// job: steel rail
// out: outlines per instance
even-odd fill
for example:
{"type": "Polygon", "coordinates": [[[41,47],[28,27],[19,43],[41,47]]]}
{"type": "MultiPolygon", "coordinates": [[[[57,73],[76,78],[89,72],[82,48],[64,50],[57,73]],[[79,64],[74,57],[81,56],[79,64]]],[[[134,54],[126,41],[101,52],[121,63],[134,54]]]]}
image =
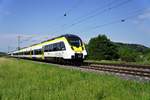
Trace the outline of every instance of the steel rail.
{"type": "Polygon", "coordinates": [[[95,70],[102,71],[111,72],[123,74],[131,75],[143,77],[147,77],[150,78],[150,70],[144,69],[139,69],[132,67],[133,68],[129,67],[130,68],[126,67],[115,66],[105,65],[98,65],[100,66],[96,65],[97,66],[93,65],[90,65],[86,66],[79,66],[82,68],[95,70]]]}

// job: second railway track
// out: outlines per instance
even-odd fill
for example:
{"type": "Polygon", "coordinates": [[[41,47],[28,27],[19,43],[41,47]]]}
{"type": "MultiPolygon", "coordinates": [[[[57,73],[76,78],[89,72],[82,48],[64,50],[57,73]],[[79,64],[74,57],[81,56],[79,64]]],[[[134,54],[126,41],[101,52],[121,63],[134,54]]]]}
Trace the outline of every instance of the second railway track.
{"type": "Polygon", "coordinates": [[[130,66],[129,65],[125,66],[125,65],[120,66],[122,65],[116,66],[118,65],[113,65],[109,64],[111,65],[107,64],[106,65],[104,64],[93,64],[91,63],[86,66],[79,66],[82,68],[94,70],[100,71],[109,72],[117,73],[127,75],[138,76],[144,78],[149,78],[150,80],[150,67],[140,66],[132,66],[134,65],[130,66]]]}

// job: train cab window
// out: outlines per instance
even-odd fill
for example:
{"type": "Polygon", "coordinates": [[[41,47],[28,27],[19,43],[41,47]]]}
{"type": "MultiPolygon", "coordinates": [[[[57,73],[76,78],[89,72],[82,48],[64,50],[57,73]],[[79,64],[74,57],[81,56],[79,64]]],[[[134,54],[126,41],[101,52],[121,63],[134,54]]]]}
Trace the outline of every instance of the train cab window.
{"type": "Polygon", "coordinates": [[[80,38],[76,37],[71,37],[67,38],[69,43],[71,46],[75,46],[78,47],[82,45],[82,42],[80,38]]]}

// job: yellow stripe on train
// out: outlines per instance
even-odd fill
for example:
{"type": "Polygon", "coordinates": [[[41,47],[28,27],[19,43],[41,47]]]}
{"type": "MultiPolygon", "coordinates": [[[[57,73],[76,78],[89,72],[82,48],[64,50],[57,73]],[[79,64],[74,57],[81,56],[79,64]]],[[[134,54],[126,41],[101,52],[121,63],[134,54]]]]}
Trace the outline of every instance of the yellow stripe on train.
{"type": "Polygon", "coordinates": [[[73,50],[76,52],[80,53],[84,50],[82,50],[82,46],[78,47],[73,46],[73,50]]]}

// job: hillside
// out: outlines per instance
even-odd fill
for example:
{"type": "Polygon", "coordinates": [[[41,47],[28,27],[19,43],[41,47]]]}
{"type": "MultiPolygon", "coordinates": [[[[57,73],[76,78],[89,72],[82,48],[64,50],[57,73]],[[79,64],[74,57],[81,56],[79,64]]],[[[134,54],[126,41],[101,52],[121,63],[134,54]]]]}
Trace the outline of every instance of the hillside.
{"type": "Polygon", "coordinates": [[[132,44],[126,43],[116,42],[112,42],[119,47],[124,47],[132,49],[138,52],[144,52],[148,50],[149,48],[143,45],[139,44],[132,44]]]}

